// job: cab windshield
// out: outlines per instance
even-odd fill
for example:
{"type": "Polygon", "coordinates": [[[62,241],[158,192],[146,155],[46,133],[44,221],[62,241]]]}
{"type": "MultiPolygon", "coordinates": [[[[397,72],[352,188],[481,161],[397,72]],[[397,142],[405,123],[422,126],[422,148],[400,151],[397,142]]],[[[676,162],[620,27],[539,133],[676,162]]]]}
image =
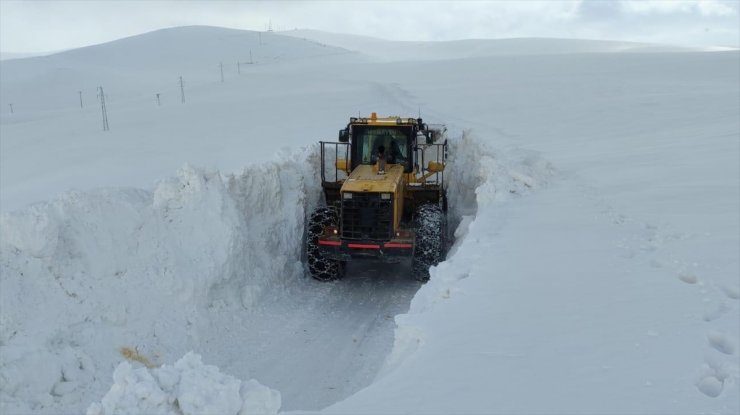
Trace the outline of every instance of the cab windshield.
{"type": "Polygon", "coordinates": [[[353,126],[353,138],[354,146],[356,153],[354,159],[359,160],[359,164],[373,164],[376,162],[380,145],[384,147],[387,162],[393,164],[404,164],[404,170],[410,169],[409,150],[408,145],[409,139],[408,135],[411,129],[407,127],[383,127],[361,126],[353,126]]]}

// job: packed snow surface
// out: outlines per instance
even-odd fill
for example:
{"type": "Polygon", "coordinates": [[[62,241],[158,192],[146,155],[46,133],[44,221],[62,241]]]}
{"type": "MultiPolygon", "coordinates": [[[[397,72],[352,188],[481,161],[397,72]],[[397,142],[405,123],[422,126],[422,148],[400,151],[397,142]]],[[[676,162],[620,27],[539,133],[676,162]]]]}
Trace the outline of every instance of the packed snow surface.
{"type": "Polygon", "coordinates": [[[343,413],[736,413],[740,411],[740,54],[594,42],[558,40],[475,41],[424,45],[299,32],[289,36],[203,27],[166,30],[61,54],[0,62],[0,413],[275,413],[280,410],[343,413]],[[322,285],[306,277],[302,257],[304,218],[320,201],[318,140],[330,140],[356,112],[423,116],[427,122],[446,122],[451,130],[446,174],[455,240],[444,262],[432,268],[430,281],[421,286],[398,267],[369,263],[351,264],[346,280],[322,285]],[[105,86],[111,130],[103,133],[95,87],[105,86]],[[179,76],[186,79],[182,104],[179,76]]]}

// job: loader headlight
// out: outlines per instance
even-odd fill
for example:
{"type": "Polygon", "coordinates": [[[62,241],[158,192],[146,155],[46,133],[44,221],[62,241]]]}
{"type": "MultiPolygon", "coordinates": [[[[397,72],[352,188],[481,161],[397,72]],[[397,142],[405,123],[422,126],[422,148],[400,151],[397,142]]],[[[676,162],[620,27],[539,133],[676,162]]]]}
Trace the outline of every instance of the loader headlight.
{"type": "Polygon", "coordinates": [[[390,200],[391,198],[391,194],[389,193],[381,193],[381,199],[384,200],[390,200]]]}
{"type": "Polygon", "coordinates": [[[411,238],[413,234],[410,231],[406,230],[400,230],[395,233],[396,238],[397,237],[400,238],[407,239],[411,238]]]}
{"type": "Polygon", "coordinates": [[[343,199],[352,199],[352,193],[348,192],[344,192],[346,193],[343,193],[343,199]]]}

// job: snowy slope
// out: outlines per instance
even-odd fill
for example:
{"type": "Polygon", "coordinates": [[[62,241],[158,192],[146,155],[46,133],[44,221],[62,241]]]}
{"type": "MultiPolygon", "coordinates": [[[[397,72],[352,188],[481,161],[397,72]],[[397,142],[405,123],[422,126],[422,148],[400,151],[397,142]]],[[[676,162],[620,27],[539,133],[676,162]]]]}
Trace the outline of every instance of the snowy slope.
{"type": "Polygon", "coordinates": [[[32,57],[37,56],[47,55],[51,53],[27,53],[5,52],[0,52],[0,61],[16,59],[20,59],[32,57]]]}
{"type": "MultiPolygon", "coordinates": [[[[320,410],[330,413],[733,413],[739,412],[740,193],[739,53],[617,53],[610,47],[558,54],[482,55],[464,42],[444,61],[373,62],[356,54],[321,55],[323,47],[285,41],[285,62],[250,65],[247,76],[232,75],[191,86],[186,104],[168,95],[161,107],[134,93],[109,105],[111,132],[100,132],[99,108],[63,104],[51,111],[32,103],[0,118],[0,296],[0,403],[4,413],[53,413],[98,411],[113,404],[165,402],[177,380],[230,396],[232,413],[246,403],[275,409],[279,390],[282,410],[320,410]],[[449,178],[452,214],[461,224],[448,260],[432,270],[432,281],[420,287],[395,268],[357,265],[352,277],[334,284],[318,284],[304,277],[299,255],[304,211],[317,203],[316,140],[330,139],[355,113],[415,114],[420,110],[427,121],[449,123],[452,133],[449,178]],[[159,370],[119,366],[124,346],[163,368],[159,370]],[[203,366],[191,355],[174,364],[191,349],[202,356],[203,366]]],[[[131,47],[166,51],[167,41],[201,42],[189,27],[131,47]]],[[[166,68],[185,67],[209,77],[214,71],[176,53],[160,57],[166,68]]],[[[133,59],[127,88],[160,71],[133,59]]],[[[91,71],[94,56],[111,56],[110,45],[68,64],[81,72],[91,71]]],[[[76,90],[62,78],[51,79],[52,64],[36,74],[49,85],[76,90]]],[[[6,86],[26,82],[3,74],[2,105],[12,100],[6,86]]],[[[216,40],[205,57],[232,50],[229,42],[216,40]]],[[[29,94],[52,101],[56,91],[30,86],[29,94]]],[[[566,51],[583,47],[581,42],[558,41],[566,51]]],[[[530,40],[534,52],[553,45],[530,40]]],[[[182,401],[192,402],[198,394],[185,394],[182,401]]]]}
{"type": "MultiPolygon", "coordinates": [[[[151,186],[156,179],[167,176],[197,154],[199,164],[234,171],[242,166],[246,156],[243,152],[224,151],[224,148],[241,148],[251,136],[262,142],[269,136],[272,146],[252,145],[249,149],[249,160],[269,158],[276,146],[291,144],[288,138],[321,133],[315,124],[282,123],[284,117],[314,107],[314,116],[345,122],[347,105],[354,107],[354,98],[346,95],[339,100],[330,85],[335,83],[323,76],[323,65],[339,65],[341,60],[357,61],[355,54],[307,41],[272,34],[207,27],[186,27],[177,30],[169,29],[45,57],[0,63],[0,98],[3,139],[0,143],[0,191],[4,195],[0,208],[5,212],[26,203],[48,199],[48,192],[59,193],[73,187],[77,189],[115,185],[151,186]],[[101,110],[96,88],[104,85],[111,133],[104,135],[101,131],[101,110]],[[39,178],[46,173],[36,167],[41,164],[56,172],[54,177],[39,178]],[[186,105],[182,105],[178,76],[183,76],[186,105]],[[224,84],[220,83],[219,61],[224,61],[224,84]],[[212,135],[219,135],[214,143],[203,138],[212,135]],[[161,106],[157,106],[155,93],[160,93],[161,106]],[[79,90],[82,94],[84,108],[80,108],[79,90]],[[13,104],[15,114],[8,113],[9,104],[13,104]],[[251,50],[254,64],[247,64],[251,50]],[[174,124],[161,119],[178,120],[174,124]],[[279,105],[280,111],[270,110],[279,105]],[[146,160],[150,155],[156,162],[146,160]],[[300,70],[291,67],[300,64],[300,70]]],[[[348,83],[343,88],[357,88],[348,83]]]]}

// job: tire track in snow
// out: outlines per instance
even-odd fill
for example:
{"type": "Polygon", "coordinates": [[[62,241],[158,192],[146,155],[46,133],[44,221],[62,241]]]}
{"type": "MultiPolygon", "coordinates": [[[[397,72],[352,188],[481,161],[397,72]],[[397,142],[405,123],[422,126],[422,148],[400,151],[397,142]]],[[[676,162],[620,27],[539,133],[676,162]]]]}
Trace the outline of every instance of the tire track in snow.
{"type": "Polygon", "coordinates": [[[393,344],[394,316],[407,311],[411,300],[421,284],[412,279],[405,269],[378,263],[354,263],[349,265],[347,277],[339,281],[328,283],[317,282],[307,277],[285,291],[263,299],[261,306],[235,319],[213,317],[211,326],[202,328],[203,338],[219,338],[232,336],[240,341],[211,348],[206,344],[201,352],[225,371],[250,374],[264,384],[281,391],[283,398],[283,410],[317,410],[343,399],[371,383],[393,344]]]}

